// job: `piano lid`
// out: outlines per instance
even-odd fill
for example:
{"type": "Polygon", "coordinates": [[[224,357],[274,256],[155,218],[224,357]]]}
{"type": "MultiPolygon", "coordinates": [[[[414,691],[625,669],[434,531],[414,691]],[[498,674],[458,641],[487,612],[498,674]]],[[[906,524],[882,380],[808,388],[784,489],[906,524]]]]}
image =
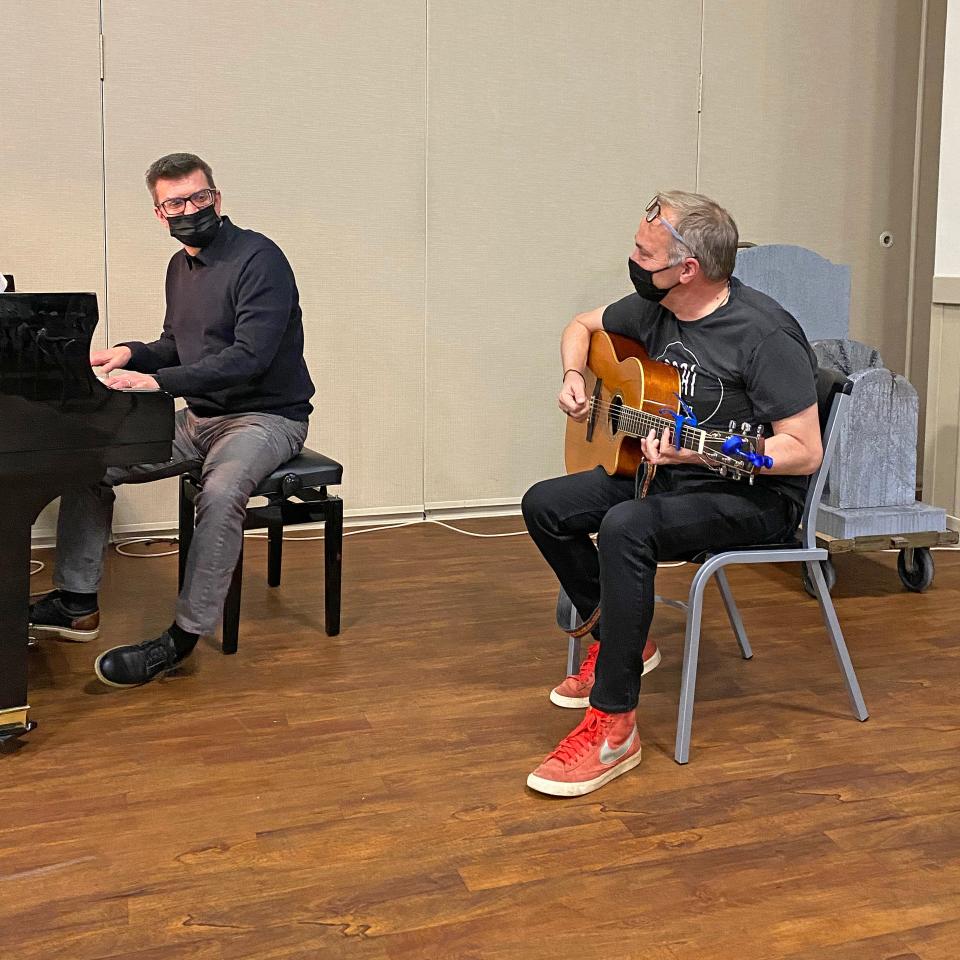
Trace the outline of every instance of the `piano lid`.
{"type": "Polygon", "coordinates": [[[97,299],[95,293],[5,293],[0,296],[0,393],[20,396],[30,400],[64,403],[95,396],[100,386],[89,364],[90,343],[98,321],[97,299]]]}
{"type": "Polygon", "coordinates": [[[163,392],[111,391],[95,378],[89,360],[90,346],[98,316],[96,295],[92,293],[0,293],[0,476],[16,473],[67,471],[84,461],[93,469],[115,464],[168,460],[173,432],[173,399],[163,392]]]}

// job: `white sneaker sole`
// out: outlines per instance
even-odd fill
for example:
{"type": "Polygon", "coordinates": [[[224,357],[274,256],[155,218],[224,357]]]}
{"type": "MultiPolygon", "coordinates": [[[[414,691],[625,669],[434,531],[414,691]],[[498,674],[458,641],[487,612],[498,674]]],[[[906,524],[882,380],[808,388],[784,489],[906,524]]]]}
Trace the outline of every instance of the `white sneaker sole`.
{"type": "MultiPolygon", "coordinates": [[[[590,705],[589,697],[574,698],[568,697],[558,694],[555,687],[550,693],[549,698],[552,703],[560,707],[569,708],[585,708],[590,705]]],[[[653,656],[644,662],[643,670],[641,676],[643,676],[655,669],[661,663],[661,653],[658,647],[653,656]]]]}
{"type": "Polygon", "coordinates": [[[592,780],[579,782],[567,782],[547,780],[531,773],[527,779],[527,786],[534,790],[548,795],[560,797],[573,797],[585,795],[598,789],[613,779],[627,772],[637,766],[641,760],[641,748],[636,753],[592,780]]]}
{"type": "Polygon", "coordinates": [[[85,631],[53,626],[35,625],[31,624],[28,628],[28,635],[37,639],[51,638],[85,643],[97,639],[99,635],[99,628],[85,631]]]}

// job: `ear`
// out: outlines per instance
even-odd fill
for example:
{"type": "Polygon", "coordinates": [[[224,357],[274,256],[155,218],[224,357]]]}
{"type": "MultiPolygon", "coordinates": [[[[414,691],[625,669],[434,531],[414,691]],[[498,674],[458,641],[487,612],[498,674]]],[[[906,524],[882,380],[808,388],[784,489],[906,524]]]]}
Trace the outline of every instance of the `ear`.
{"type": "Polygon", "coordinates": [[[691,283],[702,271],[699,263],[694,257],[687,257],[682,263],[682,268],[679,280],[680,284],[691,283]]]}
{"type": "Polygon", "coordinates": [[[214,202],[215,211],[218,217],[221,215],[221,193],[217,189],[215,197],[215,204],[214,202]]]}
{"type": "Polygon", "coordinates": [[[166,224],[166,217],[160,207],[155,205],[154,208],[154,212],[156,219],[162,223],[166,224]]]}

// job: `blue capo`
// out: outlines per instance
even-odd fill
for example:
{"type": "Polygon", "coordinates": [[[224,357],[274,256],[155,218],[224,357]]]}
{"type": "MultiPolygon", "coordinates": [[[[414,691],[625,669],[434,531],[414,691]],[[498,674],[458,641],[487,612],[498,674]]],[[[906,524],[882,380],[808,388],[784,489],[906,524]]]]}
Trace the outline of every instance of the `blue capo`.
{"type": "Polygon", "coordinates": [[[669,419],[674,419],[674,443],[677,450],[681,450],[682,430],[687,425],[694,427],[698,426],[698,421],[695,414],[689,406],[677,393],[673,394],[677,398],[682,412],[677,412],[665,407],[661,408],[660,414],[669,419]]]}
{"type": "Polygon", "coordinates": [[[725,440],[721,448],[723,453],[729,456],[735,456],[751,464],[758,469],[769,469],[774,465],[771,457],[754,452],[741,450],[745,439],[738,435],[732,435],[725,440]]]}

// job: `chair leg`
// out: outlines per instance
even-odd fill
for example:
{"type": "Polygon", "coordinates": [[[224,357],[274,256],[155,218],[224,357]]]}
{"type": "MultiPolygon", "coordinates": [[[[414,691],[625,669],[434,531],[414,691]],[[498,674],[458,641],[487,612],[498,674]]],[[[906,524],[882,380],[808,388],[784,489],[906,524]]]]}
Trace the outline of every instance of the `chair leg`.
{"type": "Polygon", "coordinates": [[[241,596],[243,561],[243,550],[242,546],[232,576],[230,585],[224,607],[222,626],[222,653],[226,655],[235,654],[238,648],[238,642],[241,596]]]}
{"type": "Polygon", "coordinates": [[[268,523],[268,587],[278,587],[281,581],[283,534],[283,523],[278,521],[268,523]]]}
{"type": "Polygon", "coordinates": [[[826,627],[845,682],[853,713],[859,721],[865,721],[869,716],[851,660],[840,627],[832,600],[819,562],[807,562],[806,567],[817,598],[826,627]]]}
{"type": "Polygon", "coordinates": [[[178,591],[182,589],[184,581],[188,554],[193,535],[195,524],[195,506],[193,501],[188,495],[186,489],[188,481],[185,476],[180,476],[179,481],[179,514],[178,525],[179,529],[178,542],[178,591]]]}
{"type": "Polygon", "coordinates": [[[744,659],[752,659],[752,650],[724,570],[721,568],[716,571],[715,576],[718,587],[725,606],[728,617],[735,634],[744,659]]]}
{"type": "Polygon", "coordinates": [[[324,529],[325,567],[325,631],[328,636],[336,636],[340,630],[342,571],[343,507],[343,501],[338,497],[330,497],[327,502],[324,529]]]}
{"type": "MultiPolygon", "coordinates": [[[[581,638],[569,635],[568,642],[567,671],[567,676],[575,675],[579,670],[581,659],[581,638]]],[[[578,612],[571,601],[570,606],[569,629],[571,631],[575,630],[580,626],[582,622],[578,612]]]]}
{"type": "Polygon", "coordinates": [[[694,577],[691,584],[687,611],[683,663],[675,749],[675,759],[678,764],[688,763],[697,670],[704,590],[710,575],[703,577],[704,569],[700,569],[694,577]]]}

